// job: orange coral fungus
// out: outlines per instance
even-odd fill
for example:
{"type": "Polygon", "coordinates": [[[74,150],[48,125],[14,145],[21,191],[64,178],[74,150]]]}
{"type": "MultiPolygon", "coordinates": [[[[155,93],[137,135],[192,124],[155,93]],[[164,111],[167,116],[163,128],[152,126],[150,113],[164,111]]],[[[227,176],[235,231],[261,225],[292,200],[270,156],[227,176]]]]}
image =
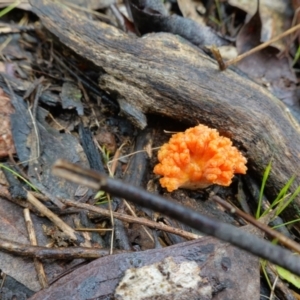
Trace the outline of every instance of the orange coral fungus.
{"type": "Polygon", "coordinates": [[[218,131],[201,124],[198,126],[188,129],[183,133],[178,133],[173,135],[168,143],[164,144],[158,152],[158,159],[160,163],[155,166],[153,173],[164,176],[160,181],[161,185],[166,188],[170,192],[180,187],[190,189],[206,188],[210,185],[215,184],[226,186],[230,185],[235,172],[245,174],[247,169],[245,165],[247,161],[245,157],[240,153],[236,147],[232,146],[231,140],[225,137],[219,135],[218,131]]]}

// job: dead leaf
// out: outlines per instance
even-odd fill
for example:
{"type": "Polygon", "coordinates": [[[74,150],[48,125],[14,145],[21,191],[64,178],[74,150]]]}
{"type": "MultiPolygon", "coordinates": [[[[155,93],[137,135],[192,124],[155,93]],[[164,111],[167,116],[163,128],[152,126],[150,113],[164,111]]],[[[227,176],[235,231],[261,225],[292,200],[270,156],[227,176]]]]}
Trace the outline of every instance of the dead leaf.
{"type": "Polygon", "coordinates": [[[257,46],[261,43],[261,37],[260,39],[261,33],[262,23],[259,11],[258,9],[256,12],[251,18],[248,23],[245,24],[240,31],[238,35],[236,40],[236,44],[237,50],[239,54],[246,52],[253,48],[257,46]]]}
{"type": "Polygon", "coordinates": [[[99,142],[100,145],[104,147],[108,150],[110,154],[114,154],[117,148],[116,140],[114,135],[112,133],[105,129],[99,129],[98,133],[95,135],[95,139],[99,142]]]}
{"type": "MultiPolygon", "coordinates": [[[[28,236],[25,223],[23,216],[22,209],[16,205],[0,197],[0,221],[1,219],[0,234],[1,237],[9,237],[9,239],[25,244],[29,244],[28,236]]],[[[2,251],[0,253],[1,269],[3,272],[9,275],[33,291],[37,291],[41,289],[37,276],[33,261],[32,259],[27,259],[23,257],[18,257],[2,251]]],[[[44,242],[46,245],[46,240],[42,231],[36,231],[37,236],[39,243],[44,242]]],[[[33,215],[32,216],[35,224],[39,224],[41,219],[33,215]]],[[[58,271],[57,266],[55,272],[53,268],[54,264],[50,266],[52,274],[58,271]]]]}
{"type": "Polygon", "coordinates": [[[62,90],[60,94],[61,99],[62,103],[62,107],[65,109],[71,109],[75,108],[78,114],[82,116],[83,114],[83,105],[81,101],[82,95],[81,91],[77,86],[77,85],[72,82],[65,82],[62,86],[62,90]]]}
{"type": "MultiPolygon", "coordinates": [[[[24,244],[30,244],[23,215],[23,209],[20,207],[0,197],[0,218],[1,222],[0,231],[0,237],[6,238],[24,244]]],[[[33,259],[29,259],[25,257],[19,257],[0,251],[1,270],[28,288],[33,291],[37,291],[41,289],[34,265],[33,259]]],[[[47,278],[51,281],[60,274],[67,271],[70,268],[82,261],[82,259],[77,259],[72,261],[62,263],[51,260],[43,262],[47,278]]],[[[44,224],[48,226],[52,226],[51,222],[43,218],[38,217],[31,213],[31,216],[35,225],[35,233],[38,241],[38,245],[44,245],[48,244],[49,240],[44,233],[40,224],[44,224]]]]}
{"type": "Polygon", "coordinates": [[[9,153],[13,154],[15,153],[15,149],[11,131],[10,116],[14,111],[14,110],[11,104],[9,96],[1,89],[0,90],[0,117],[1,121],[0,132],[0,158],[8,156],[9,153]]]}
{"type": "MultiPolygon", "coordinates": [[[[260,0],[260,11],[262,23],[261,33],[261,42],[267,41],[277,36],[285,31],[290,27],[293,14],[293,12],[289,1],[283,0],[260,0]]],[[[254,15],[257,9],[257,1],[241,0],[229,0],[228,3],[233,6],[237,7],[244,11],[248,13],[249,17],[254,15]]],[[[286,46],[285,40],[278,40],[272,45],[280,50],[284,50],[286,46]]]]}
{"type": "Polygon", "coordinates": [[[201,8],[201,10],[205,10],[205,7],[204,7],[202,2],[197,0],[178,0],[177,2],[181,12],[184,17],[195,21],[200,24],[205,25],[204,19],[198,12],[201,8]]]}
{"type": "MultiPolygon", "coordinates": [[[[279,99],[289,106],[298,108],[298,98],[296,92],[297,79],[295,74],[290,65],[291,65],[288,57],[279,57],[279,50],[271,45],[262,50],[253,54],[253,55],[246,57],[237,64],[238,68],[240,69],[261,85],[266,87],[279,99]]],[[[243,53],[261,44],[260,32],[262,24],[259,12],[257,11],[249,21],[248,23],[243,26],[238,35],[236,41],[237,50],[239,54],[243,53]]]]}

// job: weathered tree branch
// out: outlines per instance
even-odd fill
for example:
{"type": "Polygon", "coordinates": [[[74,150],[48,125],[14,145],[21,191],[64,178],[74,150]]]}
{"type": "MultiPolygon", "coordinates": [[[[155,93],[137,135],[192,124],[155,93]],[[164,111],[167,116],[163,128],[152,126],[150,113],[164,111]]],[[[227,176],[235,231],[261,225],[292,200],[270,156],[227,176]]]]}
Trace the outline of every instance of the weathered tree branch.
{"type": "MultiPolygon", "coordinates": [[[[133,38],[113,27],[100,22],[94,22],[62,6],[47,0],[31,0],[33,10],[41,19],[46,28],[56,36],[65,45],[87,60],[94,63],[105,74],[100,77],[100,87],[118,98],[119,102],[131,104],[135,108],[137,115],[141,112],[167,116],[191,125],[201,122],[217,129],[222,133],[232,138],[237,146],[245,153],[249,160],[248,167],[261,177],[267,164],[273,159],[272,171],[267,186],[268,193],[274,197],[293,174],[297,175],[300,164],[300,142],[299,131],[295,122],[287,112],[285,107],[281,102],[262,87],[230,70],[220,72],[215,62],[197,48],[183,39],[170,34],[151,34],[143,38],[133,38]]],[[[300,180],[298,176],[293,185],[293,191],[299,185],[300,180]]],[[[300,200],[295,200],[299,207],[300,200]]],[[[141,127],[147,124],[140,122],[141,127]]]]}

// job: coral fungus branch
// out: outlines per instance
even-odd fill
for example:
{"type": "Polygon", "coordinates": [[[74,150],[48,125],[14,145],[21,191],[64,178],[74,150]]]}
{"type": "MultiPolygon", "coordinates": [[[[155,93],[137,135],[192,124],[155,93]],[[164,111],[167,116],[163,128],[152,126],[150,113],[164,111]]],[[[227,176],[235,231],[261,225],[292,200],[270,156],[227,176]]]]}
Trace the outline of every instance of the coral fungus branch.
{"type": "Polygon", "coordinates": [[[154,167],[154,173],[163,176],[160,180],[161,185],[166,188],[170,192],[179,188],[179,187],[191,189],[205,188],[213,184],[217,184],[227,186],[231,184],[233,177],[235,173],[245,174],[247,170],[246,164],[247,160],[232,144],[231,140],[225,137],[219,135],[218,131],[201,124],[195,127],[187,129],[185,132],[175,134],[171,137],[170,141],[162,146],[158,153],[159,164],[154,167]]]}

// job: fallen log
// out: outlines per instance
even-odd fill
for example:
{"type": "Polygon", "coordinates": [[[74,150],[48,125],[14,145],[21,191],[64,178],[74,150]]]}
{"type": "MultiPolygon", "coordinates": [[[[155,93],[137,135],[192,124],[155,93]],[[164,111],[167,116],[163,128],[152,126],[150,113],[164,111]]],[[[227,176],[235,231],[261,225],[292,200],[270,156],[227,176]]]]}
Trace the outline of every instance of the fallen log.
{"type": "MultiPolygon", "coordinates": [[[[180,37],[164,33],[148,35],[142,38],[134,38],[105,23],[92,21],[62,5],[46,0],[30,0],[33,10],[40,18],[44,26],[64,44],[83,58],[98,67],[101,74],[99,82],[101,88],[115,97],[119,102],[122,110],[140,127],[145,127],[147,121],[143,114],[154,114],[166,116],[189,125],[204,124],[217,129],[223,134],[230,137],[248,159],[248,169],[258,175],[260,180],[268,163],[272,160],[272,169],[266,188],[267,195],[274,198],[293,174],[297,176],[292,186],[292,192],[299,186],[300,180],[298,173],[300,165],[300,139],[298,125],[281,102],[264,88],[231,70],[220,72],[216,63],[199,49],[180,37]],[[126,108],[129,104],[130,110],[126,108]]],[[[300,197],[295,200],[294,210],[289,210],[295,218],[298,213],[300,197]]]]}

